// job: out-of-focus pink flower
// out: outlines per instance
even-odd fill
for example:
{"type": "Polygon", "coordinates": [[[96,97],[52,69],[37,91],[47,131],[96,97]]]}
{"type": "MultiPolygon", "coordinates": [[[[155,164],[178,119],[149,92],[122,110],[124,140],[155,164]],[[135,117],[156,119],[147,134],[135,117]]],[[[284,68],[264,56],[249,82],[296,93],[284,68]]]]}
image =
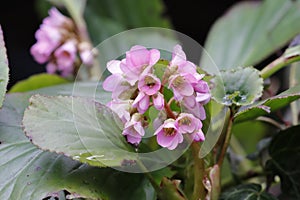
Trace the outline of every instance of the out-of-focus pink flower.
{"type": "Polygon", "coordinates": [[[43,24],[39,27],[41,28],[37,30],[35,34],[35,38],[36,38],[38,42],[43,42],[48,43],[50,49],[53,50],[60,44],[63,38],[62,39],[62,34],[60,31],[60,29],[43,24]]]}
{"type": "Polygon", "coordinates": [[[48,13],[50,15],[43,20],[43,24],[50,26],[57,27],[65,27],[69,28],[73,27],[73,23],[72,20],[71,20],[60,13],[57,9],[53,7],[53,8],[50,9],[48,13]]]}
{"type": "Polygon", "coordinates": [[[36,61],[41,64],[47,62],[50,58],[50,56],[54,50],[58,47],[61,42],[61,35],[58,31],[57,29],[43,25],[41,25],[40,29],[36,32],[35,36],[37,40],[37,43],[32,46],[30,50],[31,53],[36,61]]]}
{"type": "Polygon", "coordinates": [[[85,64],[87,66],[92,66],[94,62],[94,54],[92,50],[92,46],[88,43],[86,42],[82,42],[78,44],[78,46],[79,54],[83,64],[85,64]]]}
{"type": "Polygon", "coordinates": [[[94,57],[90,50],[87,50],[80,52],[80,57],[82,61],[82,63],[88,66],[92,66],[94,61],[94,57]]]}
{"type": "Polygon", "coordinates": [[[131,47],[130,51],[126,52],[126,57],[124,61],[126,61],[121,63],[121,68],[124,73],[125,74],[128,81],[131,85],[134,85],[139,78],[142,73],[147,73],[154,64],[156,64],[160,57],[160,53],[157,49],[153,49],[149,50],[142,46],[138,45],[131,47]]]}
{"type": "Polygon", "coordinates": [[[135,113],[127,123],[126,123],[122,134],[126,136],[127,140],[129,143],[137,145],[138,144],[141,142],[142,136],[144,136],[145,132],[143,127],[142,125],[142,121],[143,117],[141,114],[137,113],[135,113]]]}
{"type": "Polygon", "coordinates": [[[164,124],[159,127],[154,134],[155,135],[157,136],[157,141],[160,146],[167,148],[170,150],[171,150],[175,149],[178,145],[179,144],[183,142],[183,136],[178,130],[178,129],[175,124],[175,120],[173,119],[169,119],[165,121],[164,124]]]}
{"type": "Polygon", "coordinates": [[[57,67],[55,63],[51,62],[49,62],[46,66],[47,73],[51,74],[55,74],[56,70],[57,72],[57,67]]]}
{"type": "Polygon", "coordinates": [[[38,42],[31,47],[30,51],[36,61],[41,64],[48,62],[51,62],[51,64],[47,65],[47,72],[52,73],[59,72],[63,76],[69,76],[73,74],[75,70],[76,66],[79,66],[80,62],[75,62],[76,60],[81,61],[87,66],[91,66],[93,63],[94,55],[89,56],[92,48],[90,44],[86,41],[82,41],[81,42],[82,38],[78,37],[78,33],[72,20],[62,14],[55,8],[51,8],[49,11],[49,16],[44,19],[38,31],[36,31],[35,36],[38,42]]]}
{"type": "Polygon", "coordinates": [[[51,48],[49,48],[49,43],[43,42],[38,42],[32,46],[30,50],[30,52],[33,56],[36,61],[41,64],[42,64],[48,61],[52,52],[51,48]]]}
{"type": "Polygon", "coordinates": [[[76,55],[77,51],[76,46],[76,41],[72,40],[69,40],[61,46],[56,50],[55,50],[54,54],[58,68],[59,71],[66,76],[70,75],[72,73],[75,60],[76,60],[76,55]]]}
{"type": "Polygon", "coordinates": [[[138,83],[138,87],[140,91],[148,95],[153,95],[157,93],[160,89],[161,87],[161,81],[157,77],[152,74],[148,74],[141,76],[138,83]]]}

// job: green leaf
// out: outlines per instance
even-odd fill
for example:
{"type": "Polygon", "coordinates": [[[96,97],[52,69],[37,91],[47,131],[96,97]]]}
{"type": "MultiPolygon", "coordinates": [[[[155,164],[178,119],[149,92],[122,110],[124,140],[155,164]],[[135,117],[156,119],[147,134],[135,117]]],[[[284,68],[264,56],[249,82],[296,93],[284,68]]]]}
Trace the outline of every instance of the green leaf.
{"type": "Polygon", "coordinates": [[[35,147],[23,133],[21,124],[23,113],[29,102],[28,100],[31,94],[10,94],[7,97],[2,110],[0,112],[0,185],[0,199],[20,199],[35,200],[40,199],[62,190],[66,190],[75,195],[91,199],[100,199],[119,200],[121,195],[123,199],[134,200],[144,199],[149,200],[154,200],[156,195],[152,187],[142,174],[134,174],[124,173],[108,168],[102,168],[92,167],[73,160],[63,155],[48,152],[44,152],[35,147]]]}
{"type": "Polygon", "coordinates": [[[15,92],[24,92],[34,90],[41,88],[47,87],[60,84],[67,83],[69,82],[65,79],[57,75],[45,74],[46,73],[42,74],[34,75],[25,80],[23,80],[15,84],[9,91],[10,93],[15,92]]]}
{"type": "Polygon", "coordinates": [[[1,26],[0,27],[0,108],[1,108],[3,103],[6,91],[6,89],[8,82],[9,79],[8,74],[9,73],[8,62],[7,58],[5,45],[4,42],[3,34],[1,26]]]}
{"type": "Polygon", "coordinates": [[[162,17],[163,7],[163,1],[159,0],[154,0],[150,1],[144,0],[133,0],[129,1],[117,0],[104,0],[100,1],[87,1],[87,5],[85,13],[85,16],[89,30],[93,41],[97,44],[107,38],[122,31],[134,28],[143,27],[158,27],[171,28],[170,23],[167,19],[162,17]]]}
{"type": "Polygon", "coordinates": [[[229,190],[221,194],[220,200],[276,200],[276,198],[267,193],[263,191],[262,190],[261,186],[257,184],[248,184],[244,185],[240,185],[229,190]]]}
{"type": "Polygon", "coordinates": [[[273,138],[269,147],[269,152],[271,159],[267,161],[266,168],[267,171],[271,171],[273,175],[279,175],[281,182],[281,187],[283,194],[289,196],[287,199],[300,199],[300,170],[299,172],[300,166],[300,126],[295,126],[280,132],[273,138]]]}
{"type": "Polygon", "coordinates": [[[235,116],[235,123],[243,122],[244,121],[254,119],[260,116],[265,115],[271,112],[273,112],[284,107],[288,105],[292,102],[300,98],[300,85],[298,85],[283,92],[275,96],[260,102],[252,106],[238,112],[235,116]]]}
{"type": "Polygon", "coordinates": [[[118,116],[107,107],[101,104],[85,98],[79,97],[63,96],[49,97],[36,95],[30,98],[30,105],[24,114],[23,124],[25,133],[32,141],[36,145],[44,150],[48,150],[66,155],[82,162],[87,163],[93,166],[121,166],[127,160],[132,160],[137,159],[127,152],[131,149],[122,135],[122,131],[123,125],[118,116]]]}
{"type": "MultiPolygon", "coordinates": [[[[216,64],[221,69],[235,68],[239,66],[246,66],[255,65],[270,55],[275,51],[283,46],[296,35],[299,33],[300,26],[299,22],[300,18],[300,14],[299,10],[300,2],[299,0],[292,1],[272,0],[266,0],[262,1],[247,1],[238,4],[231,9],[221,18],[216,22],[210,31],[205,46],[206,49],[216,64]]],[[[210,58],[206,56],[201,58],[201,66],[207,66],[211,63],[210,58]]]]}
{"type": "Polygon", "coordinates": [[[94,82],[74,82],[76,83],[65,84],[44,88],[43,88],[33,91],[28,92],[33,95],[34,94],[54,95],[75,96],[83,97],[87,97],[103,104],[105,104],[111,101],[111,93],[104,90],[102,86],[102,83],[94,82]]]}
{"type": "Polygon", "coordinates": [[[233,104],[240,106],[243,105],[250,105],[258,98],[262,95],[263,86],[263,82],[262,78],[260,78],[258,70],[251,67],[241,68],[233,69],[225,71],[221,71],[220,75],[215,77],[213,80],[215,86],[212,90],[212,95],[215,100],[219,103],[229,106],[233,104]]]}
{"type": "MultiPolygon", "coordinates": [[[[142,0],[132,0],[128,1],[118,0],[103,0],[101,1],[87,1],[87,6],[85,12],[85,17],[89,34],[93,43],[96,47],[98,52],[100,52],[98,59],[100,66],[106,66],[107,62],[113,59],[116,59],[123,55],[133,46],[139,44],[151,48],[152,47],[167,51],[168,55],[170,55],[174,46],[179,43],[175,35],[176,33],[171,30],[159,28],[159,27],[170,28],[170,22],[162,17],[163,7],[162,0],[154,0],[150,1],[142,0]],[[150,15],[146,14],[150,12],[150,15]]],[[[161,58],[165,58],[162,51],[161,58]]],[[[101,69],[105,72],[105,67],[101,69]]]]}

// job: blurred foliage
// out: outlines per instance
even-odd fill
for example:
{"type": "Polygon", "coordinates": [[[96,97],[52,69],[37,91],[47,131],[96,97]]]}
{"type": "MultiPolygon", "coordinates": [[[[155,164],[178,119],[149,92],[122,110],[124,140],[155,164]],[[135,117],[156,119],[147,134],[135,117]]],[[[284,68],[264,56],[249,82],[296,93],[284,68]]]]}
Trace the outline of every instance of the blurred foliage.
{"type": "Polygon", "coordinates": [[[269,147],[270,160],[268,160],[266,166],[266,170],[271,173],[271,177],[278,175],[281,181],[281,188],[283,193],[284,199],[300,199],[300,148],[300,127],[299,125],[287,129],[278,133],[273,139],[269,147]]]}
{"type": "MultiPolygon", "coordinates": [[[[300,0],[288,0],[284,1],[280,0],[264,0],[262,1],[245,1],[237,4],[215,23],[210,31],[205,44],[205,48],[212,58],[217,66],[221,69],[235,68],[241,66],[249,66],[257,64],[280,48],[287,44],[290,40],[298,34],[300,29],[300,25],[298,22],[300,19],[300,14],[299,10],[300,4],[300,0]]],[[[209,66],[210,62],[208,57],[203,57],[201,61],[201,66],[209,66]]]]}
{"type": "Polygon", "coordinates": [[[9,91],[10,93],[17,92],[24,92],[28,91],[37,90],[37,89],[61,84],[68,83],[69,81],[61,77],[61,76],[49,74],[37,74],[39,75],[34,75],[25,80],[20,81],[15,84],[9,91]]]}
{"type": "Polygon", "coordinates": [[[257,184],[248,184],[246,185],[240,185],[229,190],[225,192],[221,195],[220,200],[276,200],[276,198],[267,193],[263,191],[262,190],[261,186],[257,184]]]}

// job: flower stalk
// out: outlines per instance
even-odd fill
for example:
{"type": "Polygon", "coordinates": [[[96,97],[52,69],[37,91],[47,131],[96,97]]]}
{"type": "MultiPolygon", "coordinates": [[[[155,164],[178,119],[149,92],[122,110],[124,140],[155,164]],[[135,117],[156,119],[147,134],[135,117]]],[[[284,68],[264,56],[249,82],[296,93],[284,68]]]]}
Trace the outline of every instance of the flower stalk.
{"type": "Polygon", "coordinates": [[[206,194],[205,189],[203,183],[204,175],[205,171],[204,160],[203,158],[199,158],[199,155],[200,147],[198,143],[192,142],[191,146],[194,162],[194,186],[192,198],[193,200],[204,199],[205,199],[206,194]]]}

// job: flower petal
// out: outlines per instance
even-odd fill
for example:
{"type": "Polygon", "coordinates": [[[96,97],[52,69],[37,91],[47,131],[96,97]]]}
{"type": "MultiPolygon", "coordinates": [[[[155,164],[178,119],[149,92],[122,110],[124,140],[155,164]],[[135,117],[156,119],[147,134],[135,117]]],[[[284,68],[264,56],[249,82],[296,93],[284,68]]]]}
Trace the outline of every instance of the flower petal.
{"type": "Polygon", "coordinates": [[[108,62],[106,66],[109,71],[113,74],[119,73],[121,74],[124,72],[121,70],[120,63],[121,65],[121,61],[117,60],[112,60],[108,62]]]}

